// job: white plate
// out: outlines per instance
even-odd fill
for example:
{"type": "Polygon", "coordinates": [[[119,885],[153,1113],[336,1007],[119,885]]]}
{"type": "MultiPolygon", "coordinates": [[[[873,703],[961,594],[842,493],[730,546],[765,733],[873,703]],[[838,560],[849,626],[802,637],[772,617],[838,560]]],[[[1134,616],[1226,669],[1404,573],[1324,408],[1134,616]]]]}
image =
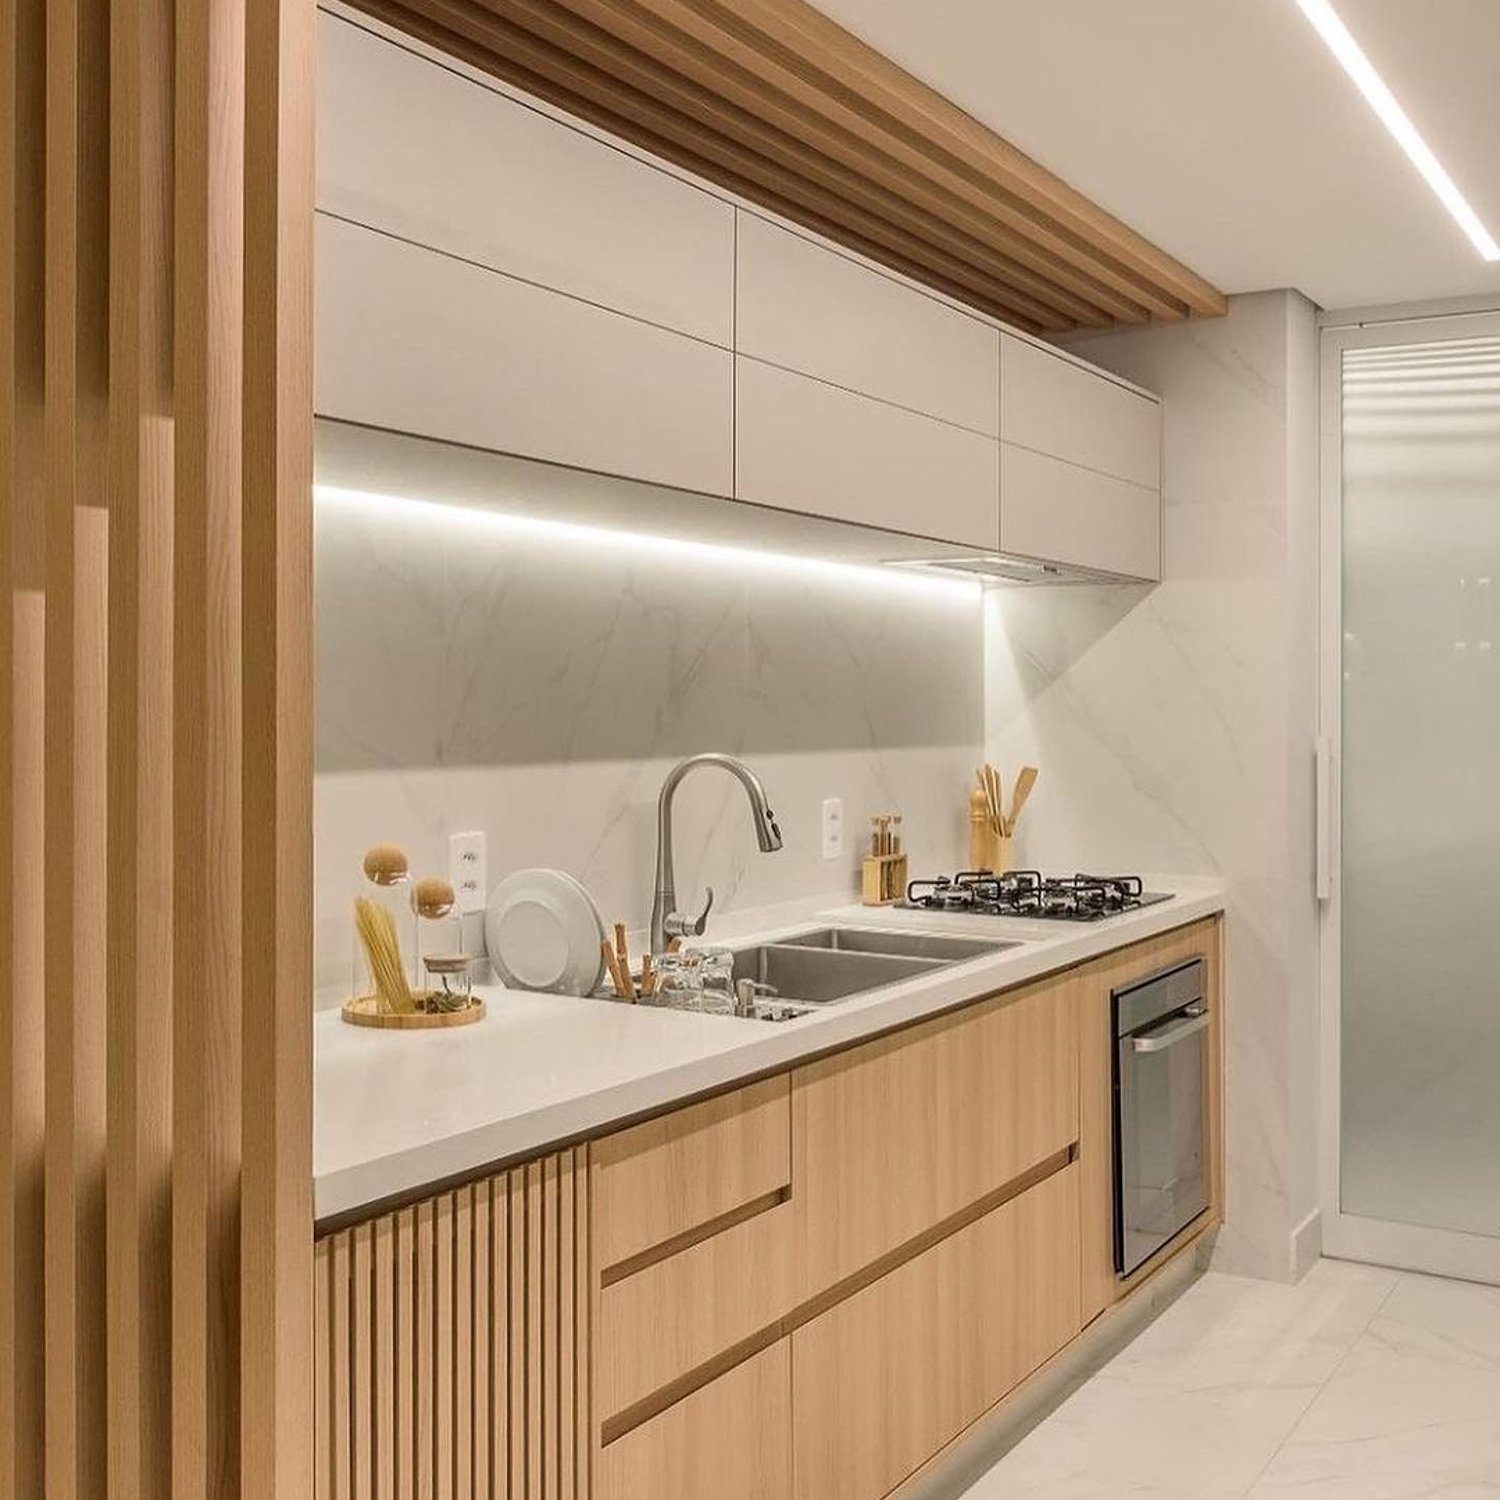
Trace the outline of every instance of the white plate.
{"type": "Polygon", "coordinates": [[[595,903],[582,885],[563,871],[532,869],[514,873],[501,881],[490,895],[484,922],[488,955],[501,982],[511,988],[585,996],[600,985],[604,967],[600,947],[605,938],[604,924],[595,903]]]}

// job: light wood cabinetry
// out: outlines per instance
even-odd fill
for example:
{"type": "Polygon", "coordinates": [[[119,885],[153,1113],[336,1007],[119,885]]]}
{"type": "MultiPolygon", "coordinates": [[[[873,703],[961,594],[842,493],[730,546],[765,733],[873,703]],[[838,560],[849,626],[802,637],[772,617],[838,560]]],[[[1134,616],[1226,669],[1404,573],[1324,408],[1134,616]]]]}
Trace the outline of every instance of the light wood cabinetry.
{"type": "Polygon", "coordinates": [[[778,1323],[794,1306],[792,1207],[784,1204],[744,1221],[625,1278],[602,1287],[599,1296],[594,1362],[596,1412],[606,1441],[698,1379],[778,1323]]]}
{"type": "Polygon", "coordinates": [[[879,1500],[1072,1338],[1080,1326],[1078,1269],[1079,1171],[1071,1165],[977,1220],[802,1327],[792,1335],[794,1494],[798,1500],[879,1500]]]}
{"type": "Polygon", "coordinates": [[[736,359],[736,497],[757,503],[992,550],[999,537],[999,444],[987,436],[772,365],[741,356],[736,359]]]}
{"type": "Polygon", "coordinates": [[[588,1203],[584,1148],[562,1152],[327,1235],[315,1247],[316,1500],[466,1500],[503,1494],[513,1500],[585,1500],[590,1493],[587,1258],[588,1203]]]}
{"type": "Polygon", "coordinates": [[[1001,444],[1001,550],[1011,554],[1147,580],[1159,579],[1161,572],[1161,504],[1159,492],[1028,449],[1001,444]]]}
{"type": "Polygon", "coordinates": [[[787,1500],[792,1491],[791,1341],[782,1338],[603,1449],[596,1466],[594,1500],[772,1500],[787,1500]]]}
{"type": "Polygon", "coordinates": [[[1223,1210],[1222,1049],[1223,1043],[1222,922],[1216,918],[1161,935],[1102,958],[1080,970],[1072,988],[1078,1014],[1080,1127],[1079,1150],[1082,1216],[1082,1316],[1085,1323],[1125,1295],[1172,1253],[1173,1247],[1149,1261],[1125,1281],[1116,1277],[1113,1258],[1113,1116],[1112,1077],[1114,1040],[1111,1007],[1111,992],[1199,955],[1205,959],[1205,997],[1210,1013],[1208,1064],[1210,1207],[1194,1231],[1219,1223],[1223,1210]]]}
{"type": "Polygon", "coordinates": [[[612,1134],[595,1143],[591,1152],[592,1190],[596,1219],[593,1259],[604,1280],[618,1279],[645,1255],[660,1258],[687,1238],[724,1225],[726,1219],[761,1211],[788,1195],[791,1176],[789,1076],[780,1074],[737,1092],[722,1095],[612,1134]]]}
{"type": "Polygon", "coordinates": [[[796,1263],[803,1297],[816,1295],[1069,1149],[1078,1138],[1077,1007],[1072,978],[1039,982],[800,1068],[793,1074],[793,1181],[798,1233],[796,1263]]]}
{"type": "Polygon", "coordinates": [[[1160,484],[1160,403],[1068,358],[1010,334],[1004,334],[1001,361],[1001,438],[1008,443],[1029,448],[1137,485],[1158,489],[1160,484]]]}
{"type": "Polygon", "coordinates": [[[931,296],[753,214],[741,210],[738,217],[736,276],[736,347],[738,352],[995,437],[999,430],[999,330],[931,296]]]}
{"type": "Polygon", "coordinates": [[[316,1243],[317,1500],[473,1500],[494,1494],[522,1500],[881,1500],[1198,1234],[1217,1223],[1222,1201],[1219,1054],[1222,1027],[1220,923],[1199,922],[829,1056],[336,1231],[316,1243]],[[1201,954],[1210,1009],[1211,1208],[1128,1282],[1114,1276],[1110,991],[1201,954]]]}
{"type": "Polygon", "coordinates": [[[321,415],[712,493],[728,494],[731,484],[731,356],[723,350],[560,294],[321,214],[318,221],[316,406],[321,415]]]}
{"type": "Polygon", "coordinates": [[[327,212],[728,348],[733,318],[734,208],[725,201],[457,71],[377,37],[350,19],[320,14],[318,206],[327,212]]]}

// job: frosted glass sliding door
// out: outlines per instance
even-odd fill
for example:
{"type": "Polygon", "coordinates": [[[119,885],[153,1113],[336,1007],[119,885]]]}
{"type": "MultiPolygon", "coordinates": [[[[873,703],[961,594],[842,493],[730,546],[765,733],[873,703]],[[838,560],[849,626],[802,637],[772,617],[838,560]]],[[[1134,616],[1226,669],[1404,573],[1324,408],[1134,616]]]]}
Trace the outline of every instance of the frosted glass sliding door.
{"type": "Polygon", "coordinates": [[[1401,343],[1402,329],[1385,346],[1345,347],[1341,354],[1341,449],[1342,615],[1339,670],[1342,707],[1338,1211],[1344,1215],[1466,1236],[1500,1237],[1500,329],[1492,336],[1401,343]]]}

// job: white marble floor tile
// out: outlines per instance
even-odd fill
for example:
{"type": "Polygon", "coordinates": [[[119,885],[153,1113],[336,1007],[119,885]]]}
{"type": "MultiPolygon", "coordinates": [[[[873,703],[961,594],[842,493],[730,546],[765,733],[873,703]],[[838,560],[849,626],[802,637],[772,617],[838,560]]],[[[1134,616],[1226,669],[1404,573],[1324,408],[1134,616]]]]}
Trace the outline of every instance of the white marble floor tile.
{"type": "Polygon", "coordinates": [[[1101,1372],[1100,1379],[1123,1380],[1162,1391],[1232,1390],[1247,1386],[1316,1389],[1327,1380],[1397,1284],[1399,1272],[1325,1259],[1295,1286],[1217,1274],[1206,1275],[1101,1372]]]}
{"type": "Polygon", "coordinates": [[[1295,1288],[1210,1273],[1194,1285],[1141,1336],[1072,1396],[968,1491],[964,1500],[1426,1500],[1500,1500],[1500,1289],[1324,1260],[1295,1288]]]}
{"type": "Polygon", "coordinates": [[[1142,1385],[1096,1378],[1079,1390],[966,1494],[965,1500],[1113,1500],[1122,1496],[1143,1500],[1241,1500],[1296,1423],[1312,1397],[1306,1390],[1246,1387],[1171,1393],[1142,1385]]]}
{"type": "Polygon", "coordinates": [[[1405,1274],[1382,1309],[1310,1406],[1251,1493],[1253,1500],[1471,1500],[1500,1497],[1500,1289],[1405,1274]]]}

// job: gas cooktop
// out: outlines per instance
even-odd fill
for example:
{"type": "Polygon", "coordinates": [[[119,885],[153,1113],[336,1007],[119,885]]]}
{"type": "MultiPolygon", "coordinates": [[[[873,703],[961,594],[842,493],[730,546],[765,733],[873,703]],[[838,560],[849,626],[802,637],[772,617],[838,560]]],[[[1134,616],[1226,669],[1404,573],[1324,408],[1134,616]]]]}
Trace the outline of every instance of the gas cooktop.
{"type": "Polygon", "coordinates": [[[1170,893],[1144,890],[1140,877],[1079,874],[1063,877],[1046,877],[1035,871],[1013,871],[999,876],[985,870],[910,882],[905,899],[896,904],[900,909],[938,911],[1047,920],[1094,921],[1170,899],[1170,893]]]}

